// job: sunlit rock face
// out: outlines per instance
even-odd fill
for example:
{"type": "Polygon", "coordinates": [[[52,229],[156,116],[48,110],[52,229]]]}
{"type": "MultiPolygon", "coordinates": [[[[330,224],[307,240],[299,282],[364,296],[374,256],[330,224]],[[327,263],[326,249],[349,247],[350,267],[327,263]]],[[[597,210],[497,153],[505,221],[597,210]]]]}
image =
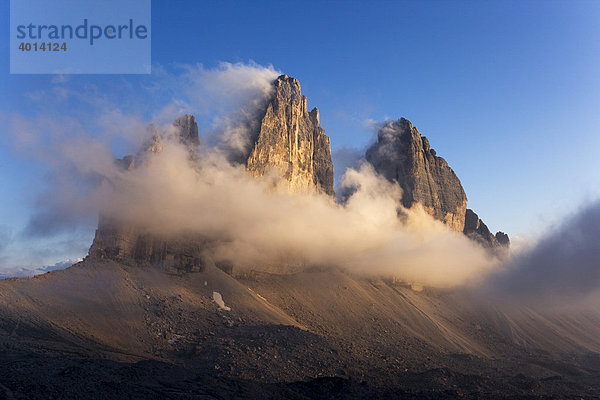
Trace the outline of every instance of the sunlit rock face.
{"type": "Polygon", "coordinates": [[[445,223],[454,231],[462,232],[464,228],[467,199],[460,181],[452,169],[443,158],[437,156],[435,150],[431,149],[427,138],[422,136],[417,129],[406,119],[402,118],[396,121],[390,122],[383,126],[378,133],[378,141],[367,150],[366,159],[374,166],[376,171],[391,181],[397,181],[403,190],[402,202],[407,209],[415,203],[421,204],[426,211],[435,218],[445,223]]]}
{"type": "Polygon", "coordinates": [[[295,193],[310,192],[315,190],[330,195],[334,195],[333,184],[334,170],[331,155],[330,142],[319,122],[319,110],[315,108],[309,112],[307,108],[307,98],[301,94],[300,83],[294,78],[283,75],[274,80],[274,91],[272,97],[268,103],[260,124],[260,129],[246,163],[248,171],[255,176],[262,176],[273,170],[279,173],[289,185],[290,191],[295,193]]]}

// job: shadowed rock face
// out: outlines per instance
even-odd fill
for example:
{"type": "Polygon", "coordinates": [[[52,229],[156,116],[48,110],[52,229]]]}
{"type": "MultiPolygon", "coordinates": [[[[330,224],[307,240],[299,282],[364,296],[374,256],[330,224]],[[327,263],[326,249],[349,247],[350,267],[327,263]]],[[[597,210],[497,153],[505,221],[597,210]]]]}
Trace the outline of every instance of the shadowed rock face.
{"type": "Polygon", "coordinates": [[[485,223],[480,219],[477,214],[470,209],[466,210],[465,226],[463,232],[474,239],[479,241],[483,244],[493,244],[496,240],[489,230],[485,223]]]}
{"type": "Polygon", "coordinates": [[[174,121],[173,125],[179,129],[180,140],[185,144],[192,146],[199,146],[198,127],[194,116],[190,115],[184,115],[174,121]]]}
{"type": "Polygon", "coordinates": [[[509,247],[510,246],[510,242],[509,237],[506,233],[500,231],[496,233],[495,237],[499,244],[505,246],[505,247],[509,247]]]}
{"type": "Polygon", "coordinates": [[[431,149],[427,137],[422,137],[418,130],[407,120],[403,118],[397,121],[387,123],[378,133],[378,141],[367,150],[366,158],[374,167],[376,171],[391,181],[397,181],[403,190],[402,204],[409,209],[414,203],[420,203],[429,214],[448,225],[454,231],[462,232],[464,228],[467,198],[459,179],[443,158],[436,156],[435,150],[431,149]]]}
{"type": "Polygon", "coordinates": [[[390,122],[383,126],[378,133],[378,141],[367,150],[366,158],[374,167],[377,172],[389,180],[398,182],[403,191],[402,204],[408,208],[417,203],[421,204],[426,211],[435,218],[447,224],[452,230],[463,233],[483,246],[498,254],[495,250],[506,249],[510,246],[509,236],[500,231],[494,236],[476,213],[467,208],[467,198],[459,179],[443,158],[437,156],[435,150],[431,149],[428,139],[420,134],[418,130],[407,120],[402,118],[397,121],[390,122]]]}
{"type": "Polygon", "coordinates": [[[330,142],[319,122],[319,113],[316,107],[310,113],[307,109],[307,98],[302,95],[299,82],[294,78],[283,75],[274,80],[274,94],[268,104],[260,125],[260,130],[246,163],[248,171],[255,176],[262,176],[272,169],[277,170],[289,183],[290,190],[295,193],[302,192],[309,192],[316,189],[329,195],[334,195],[333,184],[334,169],[331,157],[330,142]]]}
{"type": "Polygon", "coordinates": [[[127,265],[134,265],[143,267],[154,266],[167,270],[186,271],[191,272],[203,270],[204,266],[203,252],[207,244],[205,238],[186,235],[163,237],[146,233],[136,227],[129,227],[104,217],[100,217],[99,225],[88,255],[93,259],[115,260],[127,265]]]}
{"type": "Polygon", "coordinates": [[[479,218],[477,214],[470,209],[466,210],[465,226],[463,231],[465,235],[478,242],[485,247],[492,248],[509,248],[510,242],[508,235],[502,232],[498,232],[494,236],[490,231],[484,222],[479,218]]]}
{"type": "MultiPolygon", "coordinates": [[[[197,271],[203,269],[202,253],[206,241],[202,238],[183,234],[178,237],[162,237],[146,233],[138,227],[129,226],[101,215],[94,239],[89,251],[89,256],[93,259],[108,259],[117,261],[127,264],[135,264],[141,266],[155,265],[166,269],[197,271]]],[[[189,148],[190,156],[194,156],[196,148],[199,144],[198,129],[194,116],[190,115],[185,115],[174,121],[173,126],[177,128],[178,140],[189,148]]],[[[127,156],[114,162],[124,169],[132,169],[144,162],[145,157],[150,153],[160,153],[163,148],[161,136],[156,132],[150,141],[143,146],[141,151],[134,156],[127,156]]]]}

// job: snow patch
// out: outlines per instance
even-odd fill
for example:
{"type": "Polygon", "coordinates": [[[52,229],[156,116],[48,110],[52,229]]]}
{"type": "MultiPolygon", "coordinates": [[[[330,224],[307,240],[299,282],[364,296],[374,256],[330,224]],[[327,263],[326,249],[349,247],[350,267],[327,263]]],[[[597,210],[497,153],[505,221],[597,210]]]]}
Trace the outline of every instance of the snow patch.
{"type": "Polygon", "coordinates": [[[226,311],[230,311],[232,309],[231,308],[226,306],[223,300],[222,295],[218,292],[214,292],[213,290],[213,299],[220,309],[222,309],[226,311]]]}

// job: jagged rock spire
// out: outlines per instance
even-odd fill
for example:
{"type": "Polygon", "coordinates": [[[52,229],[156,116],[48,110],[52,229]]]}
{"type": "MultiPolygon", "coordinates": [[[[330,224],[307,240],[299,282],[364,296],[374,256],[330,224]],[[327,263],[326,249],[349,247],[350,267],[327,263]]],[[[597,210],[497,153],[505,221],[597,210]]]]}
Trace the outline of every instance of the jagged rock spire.
{"type": "Polygon", "coordinates": [[[435,218],[445,223],[454,231],[461,232],[487,248],[495,250],[509,247],[510,241],[505,233],[499,232],[494,236],[483,222],[472,210],[466,208],[467,198],[459,179],[444,159],[438,156],[430,146],[428,139],[420,134],[417,128],[404,117],[396,121],[389,122],[382,127],[378,133],[378,140],[366,151],[366,158],[374,167],[377,172],[391,181],[398,182],[403,191],[402,204],[408,208],[417,203],[421,204],[426,211],[435,218]]]}
{"type": "Polygon", "coordinates": [[[194,115],[187,114],[183,116],[176,119],[173,124],[179,131],[180,140],[184,143],[190,145],[199,145],[198,128],[194,115]]]}
{"type": "Polygon", "coordinates": [[[255,176],[262,176],[271,168],[277,169],[283,178],[289,182],[290,190],[294,192],[304,192],[316,189],[333,196],[333,179],[334,171],[331,156],[330,142],[319,122],[319,113],[316,107],[309,112],[307,108],[307,97],[301,94],[300,83],[294,78],[282,75],[274,81],[274,91],[272,97],[268,103],[260,125],[260,130],[246,163],[248,171],[255,176]]]}
{"type": "Polygon", "coordinates": [[[462,232],[464,228],[467,198],[459,179],[443,158],[437,156],[434,150],[430,148],[429,142],[426,137],[422,137],[418,130],[406,119],[402,118],[397,121],[389,122],[382,127],[378,134],[378,141],[367,150],[366,159],[375,167],[376,171],[391,181],[397,181],[403,190],[402,204],[409,209],[414,203],[420,203],[428,213],[437,219],[446,223],[453,230],[462,232]]]}

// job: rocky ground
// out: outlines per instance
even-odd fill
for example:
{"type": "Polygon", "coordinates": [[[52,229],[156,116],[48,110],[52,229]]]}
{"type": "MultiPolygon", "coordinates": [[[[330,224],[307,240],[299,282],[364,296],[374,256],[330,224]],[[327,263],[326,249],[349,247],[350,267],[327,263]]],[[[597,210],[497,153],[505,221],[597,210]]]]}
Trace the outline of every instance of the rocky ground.
{"type": "Polygon", "coordinates": [[[436,398],[600,398],[600,325],[596,314],[547,315],[535,310],[505,310],[471,299],[467,294],[427,289],[418,292],[400,283],[354,277],[340,271],[316,270],[290,275],[249,274],[233,277],[212,266],[200,272],[176,274],[115,264],[83,262],[71,268],[30,279],[0,281],[0,399],[90,398],[95,399],[132,398],[215,399],[262,398],[302,399],[339,398],[436,398]],[[214,293],[221,293],[224,304],[216,303],[214,293]]]}
{"type": "MultiPolygon", "coordinates": [[[[490,399],[591,399],[600,398],[600,374],[598,369],[575,373],[563,373],[542,378],[535,378],[521,373],[509,374],[507,370],[500,373],[491,364],[483,371],[477,374],[468,374],[447,368],[439,368],[418,372],[409,371],[398,373],[389,381],[382,383],[380,377],[370,376],[349,376],[329,375],[291,382],[245,379],[215,370],[208,365],[198,368],[147,359],[136,363],[126,363],[97,359],[75,358],[62,355],[14,350],[0,350],[1,363],[0,370],[0,399],[113,399],[118,398],[141,399],[315,399],[383,399],[398,398],[421,399],[481,398],[490,399]]],[[[271,373],[277,367],[266,362],[260,368],[266,373],[271,373]]]]}

